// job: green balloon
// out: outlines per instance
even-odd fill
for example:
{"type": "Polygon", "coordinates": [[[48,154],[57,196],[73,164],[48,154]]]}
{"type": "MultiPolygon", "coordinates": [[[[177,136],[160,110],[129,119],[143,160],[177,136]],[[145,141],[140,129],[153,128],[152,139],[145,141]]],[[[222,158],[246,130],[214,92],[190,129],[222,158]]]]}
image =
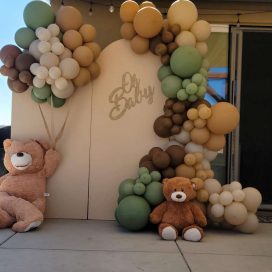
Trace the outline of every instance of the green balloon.
{"type": "Polygon", "coordinates": [[[34,102],[41,104],[46,102],[48,100],[46,99],[40,99],[36,97],[33,91],[33,88],[31,92],[31,97],[34,102]]]}
{"type": "Polygon", "coordinates": [[[51,95],[51,89],[49,85],[47,84],[46,84],[41,88],[34,87],[33,90],[34,93],[37,98],[42,99],[46,99],[50,97],[51,95]]]}
{"type": "Polygon", "coordinates": [[[194,74],[192,78],[192,82],[198,85],[200,85],[201,84],[203,80],[203,76],[199,73],[195,73],[197,74],[194,74]]]}
{"type": "Polygon", "coordinates": [[[177,94],[177,98],[181,101],[185,101],[188,97],[188,95],[185,89],[180,89],[177,94]]]}
{"type": "Polygon", "coordinates": [[[28,4],[27,4],[24,10],[23,15],[24,20],[26,25],[32,29],[34,30],[38,28],[39,27],[46,27],[50,24],[54,23],[54,14],[52,9],[49,5],[42,1],[32,1],[28,4]]]}
{"type": "Polygon", "coordinates": [[[136,183],[133,188],[133,190],[136,195],[142,195],[144,194],[146,189],[144,184],[139,182],[140,183],[136,183]]]}
{"type": "Polygon", "coordinates": [[[149,219],[149,215],[151,211],[151,209],[148,203],[144,198],[138,196],[132,195],[134,196],[129,196],[123,199],[119,204],[116,211],[116,217],[119,224],[129,230],[136,231],[144,228],[148,223],[149,219]]]}
{"type": "Polygon", "coordinates": [[[196,93],[198,90],[198,88],[196,84],[195,83],[191,83],[187,85],[186,90],[187,94],[191,95],[196,93]]]}
{"type": "Polygon", "coordinates": [[[166,77],[173,74],[171,69],[170,66],[168,66],[162,65],[159,69],[157,75],[160,81],[161,81],[166,77]]]}
{"type": "Polygon", "coordinates": [[[198,97],[204,97],[204,96],[206,93],[206,87],[203,86],[199,86],[198,91],[196,94],[198,97]]]}
{"type": "Polygon", "coordinates": [[[171,98],[175,98],[177,97],[177,93],[180,88],[181,90],[182,84],[182,80],[178,76],[172,75],[170,75],[163,79],[163,80],[161,83],[161,87],[163,92],[165,96],[171,98]]]}
{"type": "Polygon", "coordinates": [[[190,79],[186,79],[182,81],[182,86],[184,89],[188,86],[187,85],[191,83],[191,80],[190,79]]]}
{"type": "Polygon", "coordinates": [[[208,76],[208,72],[205,68],[201,68],[199,72],[200,74],[207,78],[208,76]]]}
{"type": "Polygon", "coordinates": [[[149,170],[145,167],[140,167],[138,171],[139,176],[143,175],[144,174],[149,174],[149,170]]]}
{"type": "Polygon", "coordinates": [[[210,65],[208,60],[206,59],[204,59],[202,63],[202,67],[207,69],[208,70],[210,65]]]}
{"type": "Polygon", "coordinates": [[[140,176],[140,180],[142,183],[147,185],[148,184],[152,181],[152,178],[150,174],[144,174],[140,176]]]}
{"type": "Polygon", "coordinates": [[[152,171],[150,174],[152,178],[152,181],[160,181],[161,180],[161,176],[160,172],[156,171],[152,171]]]}
{"type": "Polygon", "coordinates": [[[133,189],[133,185],[134,187],[135,181],[132,179],[127,179],[123,181],[122,181],[119,186],[118,191],[120,196],[125,196],[132,195],[134,194],[133,189]]]}
{"type": "Polygon", "coordinates": [[[190,95],[189,94],[188,101],[192,102],[196,102],[194,101],[198,100],[198,96],[197,96],[194,94],[190,95]]]}
{"type": "Polygon", "coordinates": [[[208,84],[206,79],[207,78],[203,77],[203,80],[201,84],[199,85],[202,86],[207,87],[208,84]]]}
{"type": "Polygon", "coordinates": [[[15,41],[18,46],[24,49],[28,49],[30,45],[36,38],[35,32],[32,29],[25,27],[18,29],[15,34],[15,41]]]}
{"type": "Polygon", "coordinates": [[[65,104],[66,100],[64,99],[59,98],[57,97],[53,94],[52,93],[52,98],[51,100],[51,96],[47,98],[48,103],[51,105],[51,102],[53,102],[53,107],[57,108],[61,107],[65,104]]]}
{"type": "Polygon", "coordinates": [[[190,46],[181,46],[176,49],[173,53],[170,59],[170,66],[174,74],[175,74],[183,78],[191,77],[194,73],[198,72],[201,67],[202,63],[202,57],[198,50],[194,47],[190,46]]]}
{"type": "Polygon", "coordinates": [[[145,191],[144,197],[148,202],[150,204],[154,206],[155,206],[163,202],[164,198],[162,186],[162,183],[161,183],[157,181],[153,181],[153,182],[149,184],[146,188],[146,193],[145,191]]]}

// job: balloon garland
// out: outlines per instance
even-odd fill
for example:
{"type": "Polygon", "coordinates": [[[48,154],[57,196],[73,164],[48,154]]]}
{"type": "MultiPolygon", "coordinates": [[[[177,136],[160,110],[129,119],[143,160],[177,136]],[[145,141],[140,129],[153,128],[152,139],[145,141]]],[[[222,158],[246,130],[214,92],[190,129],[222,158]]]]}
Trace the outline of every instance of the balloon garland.
{"type": "Polygon", "coordinates": [[[164,113],[155,120],[153,130],[160,137],[170,139],[168,146],[165,150],[159,147],[153,147],[139,162],[138,178],[125,180],[120,184],[118,203],[115,214],[116,220],[124,227],[130,230],[141,230],[148,224],[150,211],[163,200],[161,179],[178,176],[189,178],[195,185],[199,205],[204,206],[210,223],[248,233],[254,233],[258,226],[258,220],[255,214],[262,200],[260,192],[254,188],[243,188],[237,180],[223,186],[214,177],[214,172],[211,167],[211,163],[226,143],[225,135],[235,129],[239,122],[239,112],[234,106],[226,102],[220,102],[212,106],[204,99],[207,88],[209,62],[204,58],[208,52],[206,41],[210,37],[211,29],[209,23],[203,20],[198,20],[198,13],[194,4],[188,0],[177,0],[170,7],[167,14],[167,20],[163,20],[160,12],[153,3],[146,1],[140,5],[132,0],[127,0],[120,7],[120,17],[123,23],[120,30],[121,36],[130,41],[131,48],[137,54],[143,54],[150,50],[154,54],[160,57],[162,65],[159,69],[157,75],[160,81],[163,94],[168,98],[165,102],[163,109],[164,113]]]}

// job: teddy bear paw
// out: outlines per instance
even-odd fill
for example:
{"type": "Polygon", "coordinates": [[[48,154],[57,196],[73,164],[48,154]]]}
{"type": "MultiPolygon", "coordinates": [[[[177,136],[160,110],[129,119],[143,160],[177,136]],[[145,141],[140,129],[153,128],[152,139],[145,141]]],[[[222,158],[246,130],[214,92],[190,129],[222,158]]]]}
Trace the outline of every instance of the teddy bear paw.
{"type": "Polygon", "coordinates": [[[183,235],[184,240],[197,242],[201,240],[202,239],[202,235],[200,231],[198,230],[200,229],[195,228],[191,228],[187,230],[186,230],[183,235]]]}
{"type": "Polygon", "coordinates": [[[12,226],[12,230],[16,232],[20,232],[20,233],[29,231],[30,230],[36,228],[40,225],[41,225],[42,221],[42,220],[35,220],[37,221],[32,221],[31,223],[23,221],[20,221],[16,223],[12,226]]]}
{"type": "Polygon", "coordinates": [[[176,230],[172,227],[170,226],[166,226],[168,227],[165,227],[162,231],[161,235],[163,239],[168,240],[176,240],[177,238],[177,234],[176,230]]]}
{"type": "Polygon", "coordinates": [[[35,221],[31,223],[25,228],[24,232],[25,231],[26,232],[32,229],[36,228],[41,225],[42,221],[35,221]]]}

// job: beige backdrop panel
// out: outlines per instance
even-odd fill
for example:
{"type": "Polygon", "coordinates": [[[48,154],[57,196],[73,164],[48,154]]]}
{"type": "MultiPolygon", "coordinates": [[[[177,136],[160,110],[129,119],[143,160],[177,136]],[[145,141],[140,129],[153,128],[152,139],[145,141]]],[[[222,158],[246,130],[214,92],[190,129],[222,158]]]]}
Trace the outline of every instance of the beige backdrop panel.
{"type": "MultiPolygon", "coordinates": [[[[60,165],[53,177],[49,179],[47,188],[50,195],[47,199],[47,212],[46,216],[50,218],[72,218],[87,219],[88,195],[89,163],[90,129],[91,111],[91,91],[90,84],[85,87],[77,90],[73,97],[68,122],[63,135],[57,147],[63,157],[60,165]]],[[[29,92],[26,93],[13,95],[12,126],[12,137],[15,139],[48,139],[37,104],[32,101],[29,92]]],[[[60,128],[67,112],[67,104],[63,108],[53,110],[56,130],[60,128]]],[[[46,119],[50,122],[50,107],[47,103],[41,106],[46,115],[46,119]]]]}
{"type": "Polygon", "coordinates": [[[162,114],[164,102],[166,98],[162,95],[159,82],[156,75],[159,67],[161,66],[159,58],[150,53],[142,55],[137,55],[131,50],[129,42],[124,40],[120,40],[111,44],[104,50],[99,58],[99,62],[102,68],[102,73],[94,83],[93,87],[92,108],[91,144],[90,179],[90,199],[89,218],[94,219],[114,219],[114,210],[117,204],[118,190],[119,183],[124,179],[136,177],[140,158],[144,155],[154,146],[163,146],[167,141],[156,136],[153,130],[153,124],[156,118],[162,114]]]}

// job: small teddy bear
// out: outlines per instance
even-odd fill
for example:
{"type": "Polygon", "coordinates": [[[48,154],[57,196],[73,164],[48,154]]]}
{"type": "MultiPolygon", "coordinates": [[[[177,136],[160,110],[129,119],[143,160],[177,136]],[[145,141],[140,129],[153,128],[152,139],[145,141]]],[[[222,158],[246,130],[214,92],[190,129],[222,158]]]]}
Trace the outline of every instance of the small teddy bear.
{"type": "Polygon", "coordinates": [[[176,240],[181,233],[183,239],[189,241],[200,241],[203,237],[204,233],[202,228],[208,224],[205,216],[199,206],[191,201],[196,198],[196,193],[194,189],[194,186],[189,179],[182,177],[175,177],[173,178],[163,180],[163,193],[166,199],[166,200],[154,209],[150,215],[150,221],[154,224],[159,224],[159,233],[162,238],[166,240],[176,240]]]}
{"type": "Polygon", "coordinates": [[[45,198],[46,186],[46,178],[50,177],[55,172],[60,160],[60,156],[58,152],[52,149],[44,142],[34,140],[25,142],[7,139],[3,142],[5,153],[4,164],[9,173],[1,177],[0,178],[0,228],[6,228],[12,226],[12,230],[16,232],[25,232],[37,227],[43,222],[46,202],[45,198]]]}

